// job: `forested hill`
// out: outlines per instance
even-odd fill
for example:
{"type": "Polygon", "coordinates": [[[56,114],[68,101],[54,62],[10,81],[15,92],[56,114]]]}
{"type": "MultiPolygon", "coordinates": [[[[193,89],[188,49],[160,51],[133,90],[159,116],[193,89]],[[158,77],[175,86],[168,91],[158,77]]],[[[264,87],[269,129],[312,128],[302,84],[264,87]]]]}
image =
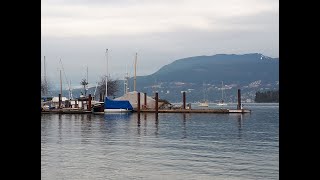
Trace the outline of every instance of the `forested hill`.
{"type": "Polygon", "coordinates": [[[201,83],[205,82],[218,83],[222,81],[227,83],[246,84],[258,80],[262,80],[263,83],[272,83],[279,80],[279,58],[271,58],[258,53],[253,53],[251,54],[245,54],[241,55],[231,54],[219,54],[211,56],[198,56],[185,58],[176,60],[170,64],[164,66],[156,72],[150,75],[137,77],[137,81],[140,87],[148,86],[157,82],[178,82],[201,83]]]}

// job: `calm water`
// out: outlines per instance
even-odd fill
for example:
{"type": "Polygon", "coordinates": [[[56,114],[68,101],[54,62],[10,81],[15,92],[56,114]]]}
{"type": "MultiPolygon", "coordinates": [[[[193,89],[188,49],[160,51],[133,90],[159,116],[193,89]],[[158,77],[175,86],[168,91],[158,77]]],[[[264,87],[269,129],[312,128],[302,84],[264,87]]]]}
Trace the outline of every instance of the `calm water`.
{"type": "Polygon", "coordinates": [[[279,104],[246,104],[245,107],[252,109],[252,114],[159,114],[157,118],[154,114],[140,114],[139,118],[137,114],[123,115],[73,115],[41,114],[41,179],[70,179],[74,180],[85,179],[197,179],[279,179],[279,104]]]}

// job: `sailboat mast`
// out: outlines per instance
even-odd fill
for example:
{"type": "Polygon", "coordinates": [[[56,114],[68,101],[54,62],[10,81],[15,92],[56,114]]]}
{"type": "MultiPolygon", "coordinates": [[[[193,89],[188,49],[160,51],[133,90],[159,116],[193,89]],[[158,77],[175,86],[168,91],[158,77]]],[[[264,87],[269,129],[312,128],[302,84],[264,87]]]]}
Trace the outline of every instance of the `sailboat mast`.
{"type": "Polygon", "coordinates": [[[106,83],[106,87],[105,93],[105,97],[107,97],[108,90],[107,87],[108,88],[107,84],[108,80],[108,49],[106,49],[106,59],[107,63],[106,72],[106,81],[105,79],[106,83]]]}
{"type": "Polygon", "coordinates": [[[62,97],[62,82],[61,69],[60,70],[60,93],[62,97]]]}
{"type": "Polygon", "coordinates": [[[134,71],[134,91],[136,91],[136,70],[137,56],[137,52],[135,55],[134,71]]]}
{"type": "Polygon", "coordinates": [[[45,55],[44,57],[44,81],[45,85],[44,83],[45,88],[45,92],[44,90],[45,95],[47,95],[48,88],[47,84],[46,75],[46,68],[45,55]]]}
{"type": "Polygon", "coordinates": [[[221,86],[222,93],[222,102],[223,100],[223,89],[224,91],[223,84],[223,80],[222,82],[222,88],[221,86]]]}
{"type": "Polygon", "coordinates": [[[72,99],[73,99],[73,97],[71,87],[71,79],[69,82],[69,98],[72,99]]]}
{"type": "Polygon", "coordinates": [[[127,94],[128,92],[128,77],[129,79],[128,74],[128,69],[126,64],[126,71],[124,83],[124,94],[127,94]]]}

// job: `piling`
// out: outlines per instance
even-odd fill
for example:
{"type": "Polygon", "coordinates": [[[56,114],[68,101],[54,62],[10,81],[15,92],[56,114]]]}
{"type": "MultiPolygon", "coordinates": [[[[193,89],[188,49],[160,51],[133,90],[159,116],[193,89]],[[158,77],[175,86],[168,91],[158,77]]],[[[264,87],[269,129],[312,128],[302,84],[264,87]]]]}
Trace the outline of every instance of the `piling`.
{"type": "Polygon", "coordinates": [[[75,100],[75,108],[78,108],[77,100],[75,100]]]}
{"type": "Polygon", "coordinates": [[[147,106],[147,93],[144,93],[144,107],[146,110],[147,106]]]}
{"type": "Polygon", "coordinates": [[[88,110],[91,111],[91,101],[92,99],[91,94],[89,94],[88,99],[88,110]]]}
{"type": "Polygon", "coordinates": [[[183,109],[186,109],[186,92],[184,90],[183,95],[183,109]]]}
{"type": "Polygon", "coordinates": [[[138,92],[137,95],[137,112],[140,113],[140,92],[138,92]]]}
{"type": "Polygon", "coordinates": [[[155,95],[155,113],[158,113],[158,92],[156,92],[155,95]]]}
{"type": "Polygon", "coordinates": [[[237,108],[238,110],[241,109],[241,92],[239,88],[238,91],[238,103],[237,108]]]}
{"type": "Polygon", "coordinates": [[[62,99],[61,98],[61,94],[59,94],[59,104],[58,108],[60,109],[61,107],[61,103],[62,99]]]}
{"type": "Polygon", "coordinates": [[[102,102],[103,102],[102,93],[100,93],[99,96],[99,101],[102,102]]]}

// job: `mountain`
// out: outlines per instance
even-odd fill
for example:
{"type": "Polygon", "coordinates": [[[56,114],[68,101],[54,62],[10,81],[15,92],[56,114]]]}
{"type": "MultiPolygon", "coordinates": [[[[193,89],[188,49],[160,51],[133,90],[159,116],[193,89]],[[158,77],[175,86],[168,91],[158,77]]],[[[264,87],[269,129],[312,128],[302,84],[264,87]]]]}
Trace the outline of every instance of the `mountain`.
{"type": "MultiPolygon", "coordinates": [[[[207,93],[209,97],[209,101],[218,101],[221,97],[221,83],[223,80],[227,101],[236,101],[236,92],[238,88],[242,89],[243,97],[244,100],[253,101],[256,91],[270,90],[278,88],[279,80],[279,58],[272,58],[259,53],[253,53],[240,55],[234,54],[218,54],[210,56],[198,56],[185,58],[176,60],[170,64],[164,66],[154,73],[147,76],[137,76],[137,91],[150,93],[159,92],[159,97],[174,102],[181,102],[181,98],[180,95],[181,91],[187,91],[189,100],[192,101],[201,101],[203,94],[203,84],[206,84],[207,93]]],[[[133,77],[129,81],[130,89],[133,89],[133,77]]]]}
{"type": "MultiPolygon", "coordinates": [[[[167,100],[171,102],[181,102],[182,98],[181,91],[187,91],[187,101],[190,102],[201,101],[203,97],[203,84],[205,84],[206,93],[210,102],[215,102],[221,99],[221,84],[222,80],[224,85],[224,95],[226,102],[236,102],[237,96],[237,89],[241,89],[242,95],[242,99],[245,101],[254,101],[256,91],[273,90],[278,89],[279,81],[279,58],[271,58],[259,53],[253,53],[249,54],[238,55],[234,54],[218,54],[210,56],[198,56],[179,59],[161,68],[156,72],[150,75],[144,76],[137,76],[137,91],[145,92],[152,97],[156,91],[159,93],[159,98],[167,100]]],[[[116,96],[120,96],[123,95],[123,81],[119,81],[119,91],[116,96]]],[[[133,89],[133,77],[129,79],[129,86],[131,92],[133,89]]],[[[80,94],[80,90],[74,90],[74,95],[80,94]]],[[[95,88],[91,88],[89,93],[93,94],[95,88]]],[[[67,91],[63,94],[67,95],[67,91]]]]}
{"type": "Polygon", "coordinates": [[[211,56],[198,56],[181,59],[175,61],[170,64],[164,66],[159,70],[153,74],[146,76],[141,76],[137,77],[137,83],[143,87],[153,84],[156,82],[180,82],[199,83],[206,82],[219,83],[223,81],[227,83],[232,83],[243,84],[252,82],[257,80],[261,80],[266,83],[270,83],[279,80],[279,58],[271,58],[258,53],[254,53],[252,54],[245,54],[241,55],[231,54],[219,54],[211,56]]]}

